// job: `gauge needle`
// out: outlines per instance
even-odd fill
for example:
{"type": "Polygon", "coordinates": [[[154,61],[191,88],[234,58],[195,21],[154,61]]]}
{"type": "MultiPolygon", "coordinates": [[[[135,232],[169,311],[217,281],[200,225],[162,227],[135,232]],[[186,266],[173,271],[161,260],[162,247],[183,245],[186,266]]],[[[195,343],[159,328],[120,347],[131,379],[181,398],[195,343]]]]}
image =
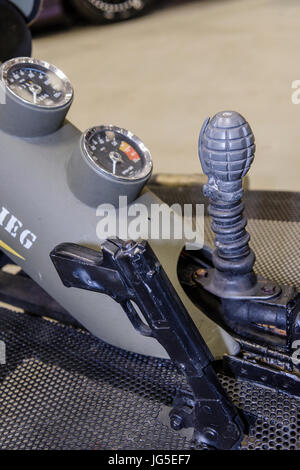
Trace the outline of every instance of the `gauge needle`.
{"type": "Polygon", "coordinates": [[[117,152],[110,152],[109,156],[113,163],[113,169],[112,169],[114,176],[116,172],[116,167],[117,163],[123,163],[123,161],[121,155],[117,152]]]}
{"type": "Polygon", "coordinates": [[[29,87],[29,91],[33,94],[33,103],[36,104],[37,102],[37,96],[42,90],[40,86],[35,84],[33,84],[29,87]]]}

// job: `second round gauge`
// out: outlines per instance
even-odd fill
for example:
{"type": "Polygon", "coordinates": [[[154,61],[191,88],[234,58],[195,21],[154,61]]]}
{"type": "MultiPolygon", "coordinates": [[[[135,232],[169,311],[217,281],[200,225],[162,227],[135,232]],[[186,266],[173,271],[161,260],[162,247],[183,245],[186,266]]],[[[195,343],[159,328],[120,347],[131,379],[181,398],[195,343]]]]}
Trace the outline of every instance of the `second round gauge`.
{"type": "Polygon", "coordinates": [[[69,161],[67,168],[67,177],[69,188],[78,199],[92,207],[97,207],[101,204],[111,204],[115,207],[120,207],[124,202],[123,196],[127,198],[127,205],[134,201],[143,189],[151,175],[152,169],[152,163],[151,154],[142,141],[131,132],[122,128],[110,125],[93,127],[83,133],[69,161]]]}
{"type": "Polygon", "coordinates": [[[100,126],[89,129],[84,135],[82,143],[84,152],[90,161],[95,166],[98,171],[103,172],[115,179],[130,180],[136,180],[143,179],[151,173],[152,169],[152,162],[150,153],[143,143],[129,131],[115,126],[100,126]]]}

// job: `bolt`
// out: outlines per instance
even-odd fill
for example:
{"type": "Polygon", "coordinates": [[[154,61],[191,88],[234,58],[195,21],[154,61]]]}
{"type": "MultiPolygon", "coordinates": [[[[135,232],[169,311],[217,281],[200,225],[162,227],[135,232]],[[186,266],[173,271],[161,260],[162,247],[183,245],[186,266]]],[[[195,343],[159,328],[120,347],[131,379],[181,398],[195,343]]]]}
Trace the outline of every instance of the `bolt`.
{"type": "Polygon", "coordinates": [[[218,436],[218,432],[214,429],[209,427],[207,428],[205,428],[203,432],[206,439],[213,441],[217,440],[218,436]]]}
{"type": "Polygon", "coordinates": [[[170,422],[172,429],[173,429],[177,431],[181,429],[182,429],[183,425],[183,420],[182,416],[178,415],[174,415],[170,417],[170,422]]]}
{"type": "Polygon", "coordinates": [[[207,270],[206,270],[202,268],[198,269],[194,274],[194,277],[200,279],[206,278],[208,275],[208,274],[207,270]]]}
{"type": "Polygon", "coordinates": [[[275,293],[276,288],[275,287],[270,285],[265,285],[267,286],[263,286],[261,289],[264,293],[268,294],[272,294],[275,293]]]}

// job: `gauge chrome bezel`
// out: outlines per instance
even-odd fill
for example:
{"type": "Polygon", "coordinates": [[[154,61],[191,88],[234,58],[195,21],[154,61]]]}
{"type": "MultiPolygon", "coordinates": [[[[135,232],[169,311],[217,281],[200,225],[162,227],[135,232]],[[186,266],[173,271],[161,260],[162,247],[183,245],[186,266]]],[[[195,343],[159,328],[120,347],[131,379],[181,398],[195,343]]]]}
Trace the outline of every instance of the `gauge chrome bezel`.
{"type": "Polygon", "coordinates": [[[133,182],[142,180],[150,176],[152,172],[153,166],[151,154],[149,150],[139,138],[130,131],[113,125],[102,125],[100,126],[95,126],[88,129],[82,134],[81,143],[81,147],[84,155],[92,166],[97,171],[102,173],[115,180],[127,182],[133,181],[133,182]],[[91,155],[87,146],[88,141],[93,135],[97,133],[105,130],[112,131],[123,136],[132,142],[136,148],[139,154],[144,161],[143,169],[137,175],[133,176],[127,176],[115,175],[111,172],[105,169],[96,163],[91,155]]]}
{"type": "Polygon", "coordinates": [[[52,64],[42,60],[29,57],[17,57],[9,60],[3,63],[0,68],[0,80],[4,83],[7,90],[17,99],[29,106],[47,109],[56,109],[61,108],[70,103],[73,97],[74,93],[72,85],[70,81],[66,75],[62,71],[52,64]],[[44,68],[45,70],[53,73],[64,83],[65,89],[64,96],[60,103],[51,105],[40,104],[38,103],[33,103],[21,97],[11,89],[8,80],[8,73],[12,66],[17,65],[17,64],[32,65],[37,65],[44,68]]]}

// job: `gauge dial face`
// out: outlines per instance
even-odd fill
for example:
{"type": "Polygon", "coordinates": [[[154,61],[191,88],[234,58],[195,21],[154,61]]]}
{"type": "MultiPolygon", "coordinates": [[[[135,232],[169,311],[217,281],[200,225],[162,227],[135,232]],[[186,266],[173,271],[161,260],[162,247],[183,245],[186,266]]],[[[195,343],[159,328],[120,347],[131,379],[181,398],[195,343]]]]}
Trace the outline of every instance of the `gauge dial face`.
{"type": "Polygon", "coordinates": [[[92,164],[96,166],[98,170],[111,175],[117,179],[132,180],[142,179],[150,175],[152,168],[152,162],[150,153],[141,141],[129,131],[113,126],[99,126],[88,130],[83,137],[83,147],[85,152],[92,164]]]}
{"type": "Polygon", "coordinates": [[[145,0],[88,0],[91,6],[97,10],[101,11],[103,15],[106,19],[111,20],[116,19],[116,17],[127,18],[137,12],[141,11],[145,6],[145,0]]]}
{"type": "Polygon", "coordinates": [[[63,72],[58,69],[54,66],[38,59],[26,58],[16,58],[8,61],[3,64],[1,70],[1,78],[11,93],[23,101],[39,107],[52,108],[60,107],[65,105],[72,99],[73,95],[72,85],[63,72]]]}

